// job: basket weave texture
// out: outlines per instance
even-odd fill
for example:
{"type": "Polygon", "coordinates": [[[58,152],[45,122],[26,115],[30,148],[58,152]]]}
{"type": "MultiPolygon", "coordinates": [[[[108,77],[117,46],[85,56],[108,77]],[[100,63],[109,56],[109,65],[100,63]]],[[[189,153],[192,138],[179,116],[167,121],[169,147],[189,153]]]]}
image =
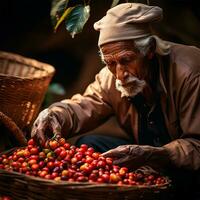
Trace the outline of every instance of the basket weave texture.
{"type": "MultiPolygon", "coordinates": [[[[86,182],[83,183],[79,182],[56,181],[30,176],[16,172],[4,170],[0,169],[0,194],[10,196],[14,200],[107,200],[105,199],[114,200],[172,200],[171,189],[171,184],[170,180],[166,178],[167,182],[165,184],[161,185],[141,186],[143,185],[133,186],[126,186],[128,185],[121,186],[114,184],[97,184],[86,182]]],[[[17,149],[15,148],[2,153],[8,155],[17,149]]]]}
{"type": "Polygon", "coordinates": [[[33,59],[27,58],[16,54],[5,52],[0,51],[0,111],[10,117],[18,126],[21,130],[25,130],[30,127],[33,121],[38,113],[46,91],[54,73],[54,67],[48,64],[37,61],[33,59]]]}
{"type": "Polygon", "coordinates": [[[3,149],[5,151],[7,146],[8,147],[10,148],[15,146],[9,146],[12,145],[19,146],[23,146],[27,145],[27,141],[23,133],[11,118],[7,116],[3,113],[0,110],[0,153],[3,149]],[[9,142],[11,144],[6,144],[9,142]],[[9,139],[10,137],[10,141],[8,141],[9,139]]]}
{"type": "Polygon", "coordinates": [[[114,200],[170,200],[170,190],[167,182],[165,185],[159,186],[120,186],[112,184],[98,184],[71,182],[62,181],[58,182],[52,180],[48,180],[29,176],[22,174],[0,170],[0,194],[7,195],[11,196],[14,200],[106,200],[104,199],[114,200]]]}

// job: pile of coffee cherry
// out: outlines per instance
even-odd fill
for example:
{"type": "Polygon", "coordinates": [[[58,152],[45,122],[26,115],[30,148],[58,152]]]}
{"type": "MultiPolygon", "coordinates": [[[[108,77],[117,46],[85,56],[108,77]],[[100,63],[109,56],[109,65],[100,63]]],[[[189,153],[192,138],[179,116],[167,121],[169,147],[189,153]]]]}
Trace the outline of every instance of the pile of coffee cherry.
{"type": "Polygon", "coordinates": [[[113,164],[113,159],[108,157],[104,157],[99,153],[94,151],[93,147],[89,147],[85,144],[83,144],[79,147],[70,144],[63,138],[49,140],[42,148],[38,146],[34,139],[30,139],[27,146],[22,148],[17,149],[8,155],[4,154],[0,156],[0,169],[22,173],[28,175],[57,181],[82,182],[88,182],[97,184],[100,183],[108,183],[122,185],[161,185],[166,183],[166,178],[158,175],[152,174],[146,175],[142,173],[138,173],[135,171],[130,171],[125,167],[121,167],[113,164]]]}

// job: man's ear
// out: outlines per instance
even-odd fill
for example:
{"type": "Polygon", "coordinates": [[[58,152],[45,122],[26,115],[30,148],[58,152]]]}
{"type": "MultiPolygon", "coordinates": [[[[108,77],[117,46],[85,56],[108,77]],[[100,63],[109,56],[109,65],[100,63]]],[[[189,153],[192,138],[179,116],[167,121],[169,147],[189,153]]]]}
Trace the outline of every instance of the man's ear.
{"type": "Polygon", "coordinates": [[[153,38],[152,38],[149,49],[147,54],[147,58],[151,60],[154,56],[155,55],[156,45],[156,40],[153,38]]]}

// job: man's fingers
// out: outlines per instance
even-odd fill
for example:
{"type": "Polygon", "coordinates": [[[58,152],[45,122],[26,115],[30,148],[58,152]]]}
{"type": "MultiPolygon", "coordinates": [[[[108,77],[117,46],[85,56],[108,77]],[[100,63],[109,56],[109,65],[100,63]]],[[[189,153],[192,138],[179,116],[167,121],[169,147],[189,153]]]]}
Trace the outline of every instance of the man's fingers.
{"type": "Polygon", "coordinates": [[[107,157],[115,157],[117,154],[115,149],[111,150],[110,150],[102,154],[102,156],[107,157]]]}
{"type": "Polygon", "coordinates": [[[138,164],[137,159],[133,158],[130,156],[126,156],[121,158],[120,158],[113,161],[113,164],[116,165],[123,167],[126,167],[130,169],[130,170],[134,170],[141,166],[142,163],[139,162],[138,164]]]}
{"type": "Polygon", "coordinates": [[[31,138],[35,137],[35,136],[37,132],[36,129],[37,131],[38,122],[37,118],[36,120],[33,124],[31,132],[31,138]]]}
{"type": "Polygon", "coordinates": [[[46,139],[44,134],[45,130],[46,129],[38,129],[40,128],[36,129],[33,131],[32,137],[41,145],[43,145],[45,143],[46,139]]]}
{"type": "Polygon", "coordinates": [[[110,150],[102,154],[102,156],[107,157],[112,157],[117,158],[122,157],[126,155],[125,153],[121,152],[117,149],[114,149],[110,150]]]}
{"type": "Polygon", "coordinates": [[[58,139],[59,138],[61,137],[61,130],[62,128],[60,122],[56,113],[49,109],[44,109],[38,116],[38,117],[33,125],[33,127],[31,133],[31,137],[34,137],[39,144],[43,145],[48,137],[50,138],[53,136],[58,139]]]}
{"type": "Polygon", "coordinates": [[[57,139],[61,137],[61,127],[59,122],[55,116],[51,117],[50,118],[50,125],[53,132],[53,133],[57,139]]]}
{"type": "Polygon", "coordinates": [[[152,168],[153,167],[147,166],[143,166],[139,168],[135,171],[138,172],[148,175],[153,174],[157,175],[160,173],[152,168]]]}
{"type": "Polygon", "coordinates": [[[129,145],[122,145],[114,149],[112,149],[102,154],[104,157],[123,157],[127,155],[129,148],[127,146],[129,145]]]}
{"type": "Polygon", "coordinates": [[[42,145],[44,144],[46,139],[45,136],[45,132],[47,128],[48,124],[48,121],[46,120],[38,120],[34,123],[31,133],[31,137],[35,138],[38,143],[42,145]]]}
{"type": "Polygon", "coordinates": [[[31,134],[31,138],[34,138],[36,134],[36,130],[35,127],[32,127],[31,134]]]}
{"type": "Polygon", "coordinates": [[[128,163],[126,162],[130,160],[129,159],[128,156],[124,156],[124,157],[114,160],[113,163],[115,165],[125,165],[123,164],[128,163]]]}
{"type": "Polygon", "coordinates": [[[39,144],[43,145],[45,143],[46,139],[44,133],[44,131],[42,130],[38,130],[37,135],[37,139],[39,142],[39,144]]]}

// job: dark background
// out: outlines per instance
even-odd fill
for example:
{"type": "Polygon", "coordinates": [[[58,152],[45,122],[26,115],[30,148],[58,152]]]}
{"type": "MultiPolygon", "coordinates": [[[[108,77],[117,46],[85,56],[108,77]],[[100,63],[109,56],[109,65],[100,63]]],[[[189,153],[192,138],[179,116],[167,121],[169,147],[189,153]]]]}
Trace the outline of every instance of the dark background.
{"type": "MultiPolygon", "coordinates": [[[[51,24],[50,17],[51,0],[6,0],[0,2],[0,50],[13,52],[52,64],[56,69],[56,73],[53,79],[53,82],[58,82],[63,85],[67,92],[67,97],[68,97],[77,92],[81,92],[84,90],[88,83],[94,80],[94,76],[102,66],[99,58],[97,45],[98,37],[98,33],[93,28],[93,23],[102,17],[111,4],[112,0],[95,0],[91,1],[91,16],[84,28],[83,32],[78,35],[73,39],[65,29],[64,25],[60,27],[57,33],[53,33],[53,28],[51,24]]],[[[197,6],[197,1],[187,0],[150,1],[150,5],[157,5],[163,8],[164,12],[164,20],[156,26],[156,31],[158,35],[164,39],[200,47],[200,17],[199,6],[197,6]]],[[[147,1],[136,1],[144,3],[147,1]]]]}
{"type": "MultiPolygon", "coordinates": [[[[51,24],[50,17],[51,0],[0,0],[0,50],[16,53],[42,61],[53,65],[56,69],[56,73],[52,81],[54,83],[61,83],[66,91],[66,95],[59,98],[67,98],[78,92],[83,92],[87,85],[94,80],[94,76],[102,67],[98,52],[97,42],[98,40],[98,33],[93,30],[93,23],[101,18],[106,12],[112,2],[111,0],[91,0],[91,16],[84,28],[82,32],[73,39],[65,29],[64,26],[60,27],[57,33],[53,33],[53,28],[51,24]]],[[[171,41],[200,47],[200,8],[197,4],[197,0],[149,0],[150,5],[157,5],[163,8],[164,16],[162,23],[157,24],[154,31],[163,39],[171,41]]],[[[120,136],[124,137],[126,136],[123,132],[117,125],[116,120],[111,120],[93,132],[120,136]]],[[[186,183],[185,174],[181,178],[182,183],[186,183]]],[[[182,191],[188,191],[187,187],[179,189],[182,191]]],[[[78,138],[72,138],[71,142],[73,142],[78,138]]],[[[146,1],[135,1],[137,2],[146,3],[146,1]]]]}

